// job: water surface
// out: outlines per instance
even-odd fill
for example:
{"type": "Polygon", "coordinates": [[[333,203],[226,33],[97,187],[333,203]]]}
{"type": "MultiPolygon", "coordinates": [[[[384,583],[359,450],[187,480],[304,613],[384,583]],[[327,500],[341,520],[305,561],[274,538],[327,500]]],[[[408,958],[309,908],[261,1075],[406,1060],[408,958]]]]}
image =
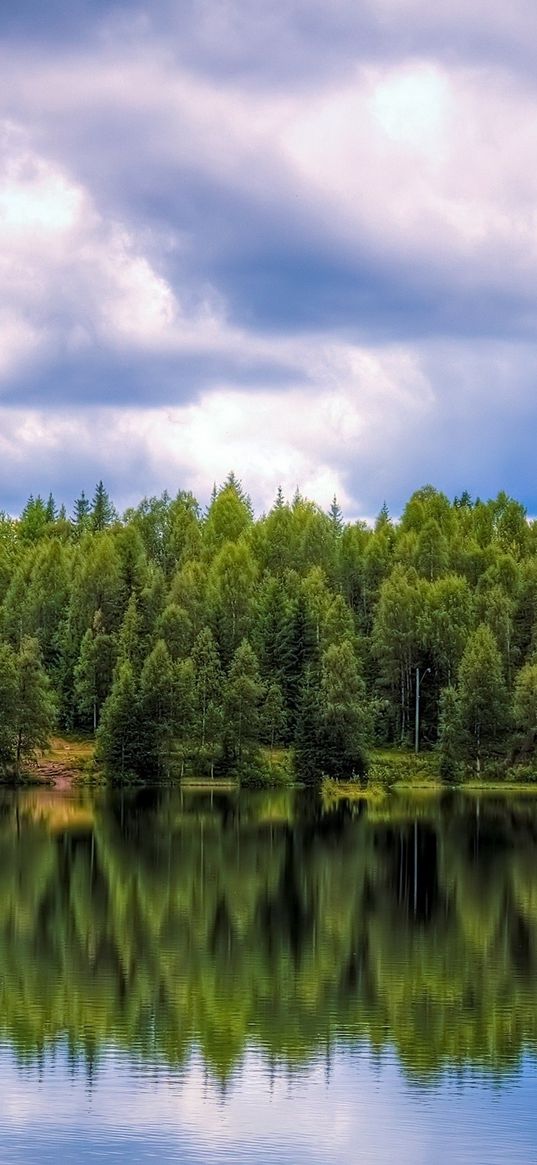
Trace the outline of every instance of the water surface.
{"type": "Polygon", "coordinates": [[[209,796],[162,790],[126,795],[31,792],[3,795],[0,804],[0,1162],[138,1161],[301,1164],[306,1163],[534,1163],[537,1157],[537,798],[418,796],[324,810],[319,801],[294,793],[209,796]]]}

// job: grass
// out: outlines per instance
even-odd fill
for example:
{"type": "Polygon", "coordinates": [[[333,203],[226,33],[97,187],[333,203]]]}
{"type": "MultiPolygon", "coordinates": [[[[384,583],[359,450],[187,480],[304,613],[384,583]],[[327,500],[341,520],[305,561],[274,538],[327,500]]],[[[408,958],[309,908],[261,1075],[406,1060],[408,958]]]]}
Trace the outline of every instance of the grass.
{"type": "Polygon", "coordinates": [[[76,769],[83,770],[93,761],[95,749],[94,740],[72,734],[62,736],[55,736],[51,739],[50,746],[43,755],[44,760],[54,763],[65,763],[76,769]]]}
{"type": "Polygon", "coordinates": [[[439,771],[438,756],[430,752],[424,752],[417,755],[413,752],[402,749],[372,749],[368,779],[369,784],[385,787],[406,789],[411,788],[437,789],[442,787],[439,771]]]}

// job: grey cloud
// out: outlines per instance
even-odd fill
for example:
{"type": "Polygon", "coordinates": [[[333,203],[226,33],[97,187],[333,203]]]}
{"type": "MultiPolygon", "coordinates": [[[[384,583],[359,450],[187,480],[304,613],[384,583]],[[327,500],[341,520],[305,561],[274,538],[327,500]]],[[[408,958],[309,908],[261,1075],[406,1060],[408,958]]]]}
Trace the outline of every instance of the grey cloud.
{"type": "MultiPolygon", "coordinates": [[[[336,467],[366,512],[374,512],[384,497],[396,511],[406,493],[428,477],[450,491],[494,492],[499,482],[537,506],[530,433],[535,428],[535,265],[530,229],[537,199],[530,165],[531,135],[517,146],[528,108],[535,117],[533,4],[519,0],[507,8],[497,0],[432,5],[424,0],[325,1],[197,0],[154,4],[77,0],[71,5],[23,0],[1,17],[8,48],[2,57],[6,115],[26,133],[30,147],[82,186],[91,205],[87,224],[59,264],[55,252],[37,272],[28,298],[6,280],[10,302],[46,337],[34,356],[2,384],[3,418],[19,407],[39,408],[54,430],[60,414],[77,418],[87,406],[162,408],[192,401],[223,386],[283,394],[297,385],[310,395],[312,411],[326,387],[319,369],[324,345],[367,345],[380,352],[397,342],[405,346],[431,386],[431,406],[413,416],[394,408],[394,426],[367,417],[357,465],[343,452],[336,467]],[[262,122],[271,101],[315,107],[322,91],[361,76],[360,68],[390,66],[423,59],[455,70],[454,89],[475,81],[468,121],[476,123],[476,172],[471,174],[473,144],[455,156],[445,208],[433,188],[436,171],[417,156],[406,188],[402,165],[374,173],[366,145],[358,156],[358,202],[363,212],[343,231],[345,212],[332,197],[349,183],[353,160],[342,154],[329,190],[293,157],[288,140],[273,140],[262,122]],[[183,314],[181,340],[162,334],[144,341],[133,328],[109,333],[100,315],[105,293],[114,301],[114,262],[107,264],[114,233],[127,233],[129,257],[143,260],[174,296],[183,314]],[[481,114],[495,90],[506,95],[504,137],[487,141],[491,126],[481,114]],[[204,302],[215,298],[218,336],[197,329],[204,302]],[[451,244],[458,228],[448,217],[468,214],[460,229],[460,251],[451,244]],[[419,199],[433,191],[422,215],[419,199]],[[179,83],[186,93],[174,102],[179,83]]],[[[62,497],[102,474],[121,498],[148,491],[159,478],[148,454],[117,461],[107,443],[73,456],[15,454],[4,463],[0,486],[11,507],[23,493],[52,486],[62,497]]],[[[321,180],[330,164],[321,158],[321,180]]]]}

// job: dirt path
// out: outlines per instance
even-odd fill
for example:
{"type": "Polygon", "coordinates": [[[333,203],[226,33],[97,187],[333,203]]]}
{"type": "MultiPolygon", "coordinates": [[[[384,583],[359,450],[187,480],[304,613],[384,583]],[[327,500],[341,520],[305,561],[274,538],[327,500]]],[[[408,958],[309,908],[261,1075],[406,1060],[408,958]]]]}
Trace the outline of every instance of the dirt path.
{"type": "Polygon", "coordinates": [[[40,757],[35,766],[34,773],[38,781],[59,791],[71,790],[76,784],[83,770],[92,757],[94,747],[93,742],[74,738],[54,737],[51,742],[50,748],[44,756],[40,757]]]}
{"type": "Polygon", "coordinates": [[[52,784],[54,788],[63,791],[71,789],[75,783],[79,773],[67,763],[43,760],[37,763],[35,771],[37,777],[45,784],[52,784]]]}

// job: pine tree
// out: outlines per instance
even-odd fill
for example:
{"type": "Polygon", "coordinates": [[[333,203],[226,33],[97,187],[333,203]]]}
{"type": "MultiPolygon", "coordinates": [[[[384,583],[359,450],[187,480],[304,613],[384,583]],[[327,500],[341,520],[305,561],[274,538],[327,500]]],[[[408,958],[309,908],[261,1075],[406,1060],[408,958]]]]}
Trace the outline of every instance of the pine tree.
{"type": "Polygon", "coordinates": [[[270,745],[271,750],[274,750],[275,745],[280,743],[285,736],[286,722],[285,704],[281,686],[273,681],[268,688],[261,712],[261,719],[265,737],[270,745]]]}
{"type": "Polygon", "coordinates": [[[220,663],[213,636],[209,628],[203,628],[196,640],[192,654],[192,660],[194,671],[194,730],[198,745],[202,752],[209,748],[212,765],[214,763],[216,744],[220,737],[222,726],[223,700],[223,678],[220,663]]]}
{"type": "Polygon", "coordinates": [[[0,643],[0,766],[4,769],[14,763],[17,726],[18,687],[19,683],[16,653],[8,643],[0,643]]]}
{"type": "Polygon", "coordinates": [[[91,528],[96,532],[101,532],[113,523],[116,519],[117,515],[101,479],[97,485],[91,507],[91,528]]]}
{"type": "Polygon", "coordinates": [[[97,612],[92,628],[87,631],[82,640],[79,656],[74,671],[74,683],[77,708],[80,715],[89,719],[95,733],[98,726],[101,708],[111,689],[117,649],[115,637],[103,632],[100,612],[97,612]]]}
{"type": "Polygon", "coordinates": [[[82,531],[88,529],[90,525],[91,511],[91,505],[83,490],[80,496],[75,502],[74,506],[73,523],[82,531]]]}
{"type": "Polygon", "coordinates": [[[169,773],[171,748],[175,730],[175,673],[172,661],[164,640],[159,640],[144,662],[140,680],[140,719],[142,742],[142,753],[145,770],[149,772],[153,770],[159,774],[165,771],[169,773]]]}
{"type": "Polygon", "coordinates": [[[315,784],[323,774],[322,756],[320,750],[320,726],[321,714],[318,679],[309,665],[303,674],[300,688],[298,705],[295,717],[294,738],[295,768],[298,778],[308,785],[315,784]]]}
{"type": "Polygon", "coordinates": [[[46,748],[56,720],[56,707],[50,684],[41,662],[38,641],[28,638],[23,641],[17,660],[17,671],[15,771],[19,777],[23,761],[32,757],[37,750],[42,750],[46,748]]]}
{"type": "Polygon", "coordinates": [[[174,666],[174,737],[177,743],[179,755],[181,756],[181,775],[183,775],[186,756],[195,724],[195,681],[194,666],[192,658],[179,660],[174,666]]]}
{"type": "Polygon", "coordinates": [[[165,608],[157,621],[157,635],[165,642],[171,657],[175,661],[187,657],[193,645],[193,634],[192,623],[186,610],[175,603],[170,603],[165,608]]]}
{"type": "Polygon", "coordinates": [[[528,662],[519,672],[516,679],[513,701],[513,717],[517,728],[522,735],[525,750],[534,751],[537,741],[537,662],[528,662]]]}
{"type": "Polygon", "coordinates": [[[104,705],[97,736],[98,744],[98,755],[103,761],[112,778],[124,778],[139,772],[141,760],[141,741],[139,695],[132,667],[127,660],[118,665],[111,692],[104,705]]]}
{"type": "Polygon", "coordinates": [[[493,634],[488,626],[481,624],[469,639],[461,661],[459,676],[459,691],[462,726],[467,730],[471,743],[470,747],[479,774],[482,758],[501,743],[502,731],[505,727],[508,702],[500,652],[493,634]]]}
{"type": "Polygon", "coordinates": [[[371,737],[371,717],[364,684],[351,641],[345,640],[341,644],[328,647],[322,656],[321,671],[320,704],[320,750],[323,767],[329,776],[339,779],[365,775],[367,767],[367,747],[371,737]]]}
{"type": "Polygon", "coordinates": [[[449,686],[442,691],[440,702],[439,730],[440,774],[443,780],[453,782],[459,774],[461,759],[464,755],[467,739],[463,728],[459,695],[455,687],[449,686]]]}
{"type": "Polygon", "coordinates": [[[257,657],[248,641],[243,640],[235,652],[231,665],[225,691],[225,707],[227,738],[233,753],[240,764],[244,753],[258,743],[260,734],[260,708],[264,690],[260,675],[257,657]]]}
{"type": "Polygon", "coordinates": [[[47,520],[50,524],[56,521],[57,515],[57,509],[54,498],[51,491],[48,497],[45,509],[47,520]]]}
{"type": "Polygon", "coordinates": [[[287,657],[285,672],[282,676],[282,683],[288,711],[290,732],[294,736],[299,707],[302,701],[302,691],[306,669],[313,673],[313,669],[318,660],[315,632],[303,595],[300,595],[295,605],[291,617],[286,647],[287,657]]]}
{"type": "Polygon", "coordinates": [[[22,541],[30,543],[36,543],[46,534],[49,523],[46,506],[43,500],[39,495],[35,498],[31,495],[23,511],[19,524],[19,534],[22,541]]]}
{"type": "Polygon", "coordinates": [[[337,501],[336,495],[334,495],[329,512],[329,517],[333,533],[338,536],[342,532],[343,526],[343,517],[341,509],[337,501]]]}
{"type": "Polygon", "coordinates": [[[143,664],[144,648],[144,641],[142,635],[142,625],[136,594],[131,594],[119,633],[118,642],[118,657],[121,662],[129,662],[133,669],[134,674],[138,675],[143,664]]]}

